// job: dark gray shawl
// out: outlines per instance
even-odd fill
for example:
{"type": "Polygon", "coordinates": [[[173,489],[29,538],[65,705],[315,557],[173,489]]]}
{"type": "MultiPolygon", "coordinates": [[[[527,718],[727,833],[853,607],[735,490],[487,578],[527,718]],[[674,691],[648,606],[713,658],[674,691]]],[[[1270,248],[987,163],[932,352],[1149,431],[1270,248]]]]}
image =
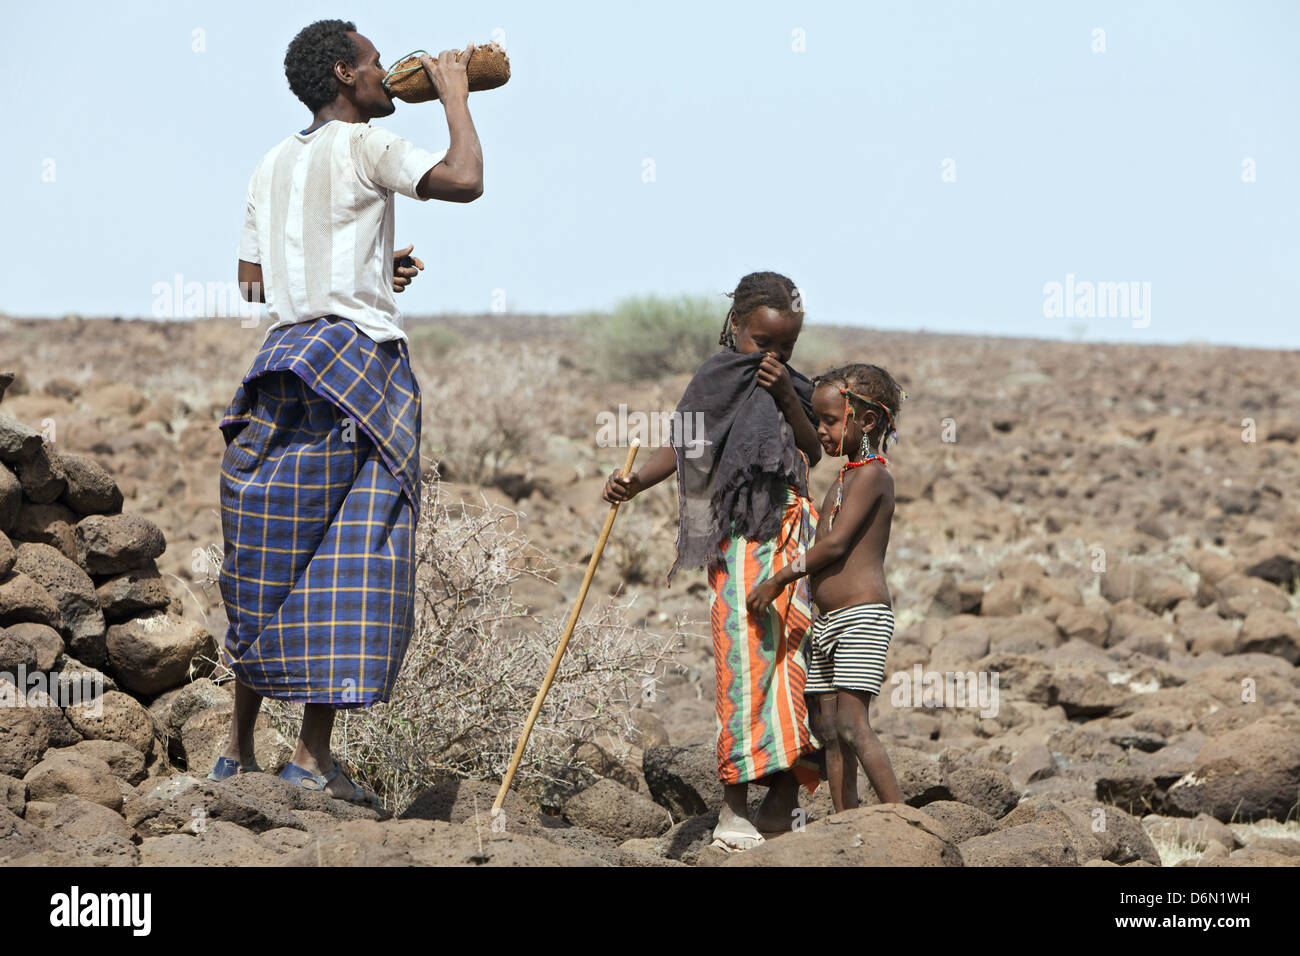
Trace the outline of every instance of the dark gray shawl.
{"type": "MultiPolygon", "coordinates": [[[[734,533],[751,541],[775,537],[781,525],[787,485],[793,485],[801,496],[808,496],[806,459],[796,445],[793,431],[769,391],[757,383],[756,373],[764,352],[742,353],[724,349],[705,361],[688,385],[672,419],[672,444],[676,452],[679,501],[679,530],[676,559],[667,576],[669,584],[678,567],[696,568],[721,566],[720,545],[734,533]]],[[[808,378],[787,365],[796,393],[811,421],[815,421],[812,403],[813,385],[808,378]]]]}

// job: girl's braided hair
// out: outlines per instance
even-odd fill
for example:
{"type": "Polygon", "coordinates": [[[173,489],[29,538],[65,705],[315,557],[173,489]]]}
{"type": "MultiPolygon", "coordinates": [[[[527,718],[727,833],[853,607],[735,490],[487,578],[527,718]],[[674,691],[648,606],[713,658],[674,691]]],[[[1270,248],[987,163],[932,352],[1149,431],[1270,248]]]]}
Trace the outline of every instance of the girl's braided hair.
{"type": "Polygon", "coordinates": [[[735,334],[731,324],[734,316],[740,324],[751,313],[761,307],[768,307],[781,312],[793,312],[802,316],[803,310],[802,299],[798,289],[789,278],[775,272],[766,271],[747,274],[741,279],[734,292],[727,294],[733,301],[723,325],[718,343],[735,350],[735,334]]]}
{"type": "Polygon", "coordinates": [[[889,437],[897,438],[896,428],[901,401],[907,396],[889,372],[877,365],[854,363],[834,368],[813,378],[814,387],[823,385],[846,390],[852,394],[846,395],[850,412],[861,422],[867,407],[883,406],[885,415],[877,414],[875,426],[867,436],[870,443],[878,448],[880,454],[884,454],[889,437]]]}

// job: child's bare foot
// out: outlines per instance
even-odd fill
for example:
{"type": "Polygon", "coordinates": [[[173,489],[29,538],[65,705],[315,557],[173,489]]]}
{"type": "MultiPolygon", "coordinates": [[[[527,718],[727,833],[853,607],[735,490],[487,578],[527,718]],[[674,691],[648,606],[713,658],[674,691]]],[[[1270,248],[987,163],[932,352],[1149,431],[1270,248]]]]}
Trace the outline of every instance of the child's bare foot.
{"type": "Polygon", "coordinates": [[[756,813],[753,823],[759,831],[765,833],[774,833],[791,831],[796,820],[795,811],[798,807],[797,803],[787,809],[768,808],[766,799],[756,813]]]}
{"type": "Polygon", "coordinates": [[[724,804],[720,811],[718,823],[713,832],[713,846],[721,848],[728,852],[735,852],[751,849],[765,842],[764,837],[748,819],[735,813],[732,809],[724,804]]]}
{"type": "Polygon", "coordinates": [[[791,831],[794,821],[794,812],[798,807],[798,782],[791,771],[781,772],[772,782],[765,797],[758,808],[753,823],[760,832],[770,833],[791,831]]]}

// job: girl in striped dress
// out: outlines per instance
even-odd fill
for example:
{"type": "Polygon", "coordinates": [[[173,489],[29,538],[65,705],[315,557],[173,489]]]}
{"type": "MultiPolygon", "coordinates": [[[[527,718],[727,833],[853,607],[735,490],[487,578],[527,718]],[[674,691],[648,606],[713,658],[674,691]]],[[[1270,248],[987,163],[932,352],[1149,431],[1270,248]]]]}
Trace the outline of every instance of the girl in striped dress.
{"type": "Polygon", "coordinates": [[[613,474],[604,491],[605,501],[622,502],[675,473],[679,492],[679,532],[676,558],[667,579],[680,567],[706,568],[712,593],[711,624],[715,665],[718,775],[725,792],[713,843],[729,852],[751,848],[764,841],[761,831],[790,830],[795,815],[799,783],[814,791],[820,777],[804,694],[805,673],[801,649],[812,620],[808,582],[787,590],[757,615],[746,608],[745,598],[752,585],[802,560],[816,529],[816,512],[808,495],[807,472],[822,454],[812,411],[812,382],[788,365],[803,323],[800,293],[789,279],[773,272],[747,274],[737,286],[719,343],[728,346],[705,361],[690,382],[673,417],[671,443],[656,450],[642,469],[625,478],[613,474]],[[752,781],[770,788],[752,823],[747,816],[747,790],[752,781]]]}
{"type": "Polygon", "coordinates": [[[882,455],[893,430],[903,393],[888,372],[875,365],[854,364],[836,368],[818,377],[813,398],[822,446],[831,456],[848,456],[823,506],[824,521],[802,565],[785,567],[750,589],[746,606],[755,615],[810,576],[817,615],[808,643],[808,692],[816,735],[824,746],[832,801],[836,812],[858,806],[857,769],[859,762],[882,803],[902,803],[900,788],[885,750],[869,725],[869,704],[881,689],[894,620],[883,566],[894,509],[893,481],[882,455]]]}

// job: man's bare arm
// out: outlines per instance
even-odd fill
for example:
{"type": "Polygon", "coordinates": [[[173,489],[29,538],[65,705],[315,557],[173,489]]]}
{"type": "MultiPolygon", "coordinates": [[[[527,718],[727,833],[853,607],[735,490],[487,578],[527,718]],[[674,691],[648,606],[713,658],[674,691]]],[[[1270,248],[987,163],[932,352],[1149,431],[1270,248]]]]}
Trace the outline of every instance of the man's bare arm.
{"type": "Polygon", "coordinates": [[[265,288],[263,284],[262,268],[260,264],[250,262],[240,259],[237,266],[237,279],[241,296],[245,301],[265,303],[265,288]]]}
{"type": "Polygon", "coordinates": [[[456,51],[443,51],[436,60],[422,55],[421,61],[436,89],[446,114],[450,143],[443,160],[426,172],[417,186],[417,195],[421,198],[466,203],[479,198],[483,192],[483,159],[481,145],[468,108],[468,84],[466,66],[475,46],[471,42],[456,62],[456,51]]]}

